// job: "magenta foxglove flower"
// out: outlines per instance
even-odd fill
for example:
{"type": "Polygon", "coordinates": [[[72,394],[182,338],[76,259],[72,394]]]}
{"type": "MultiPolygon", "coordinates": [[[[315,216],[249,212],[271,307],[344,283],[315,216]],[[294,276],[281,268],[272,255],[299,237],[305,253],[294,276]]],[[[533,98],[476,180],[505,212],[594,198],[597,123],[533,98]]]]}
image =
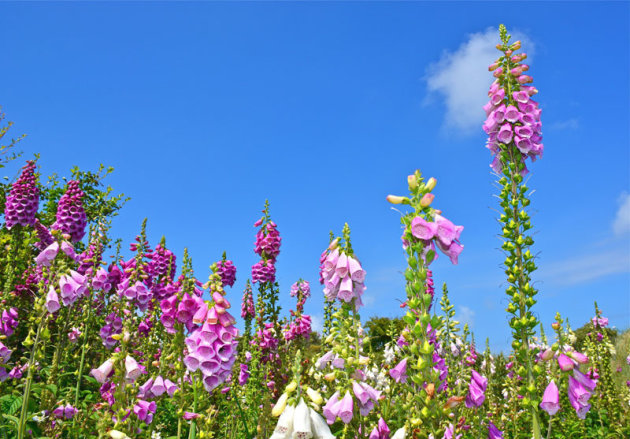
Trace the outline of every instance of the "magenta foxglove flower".
{"type": "Polygon", "coordinates": [[[502,432],[490,421],[489,420],[488,427],[488,439],[503,439],[504,437],[502,432]]]}
{"type": "Polygon", "coordinates": [[[59,418],[72,419],[77,412],[78,412],[78,410],[69,404],[68,404],[64,406],[59,406],[54,409],[52,413],[54,417],[59,418]]]}
{"type": "Polygon", "coordinates": [[[559,391],[553,379],[548,385],[545,390],[543,396],[542,401],[539,406],[551,416],[555,415],[560,408],[559,399],[559,391]]]}
{"type": "Polygon", "coordinates": [[[591,405],[587,403],[592,394],[589,390],[582,385],[579,381],[572,376],[569,376],[568,398],[571,404],[575,410],[577,415],[581,419],[585,419],[586,415],[590,409],[591,405]]]}
{"type": "Polygon", "coordinates": [[[39,189],[37,186],[37,178],[35,174],[36,165],[34,161],[27,161],[27,163],[22,169],[21,175],[18,179],[12,186],[7,196],[5,206],[5,221],[7,229],[11,229],[14,225],[18,224],[22,226],[34,226],[36,221],[35,217],[38,209],[39,199],[39,189]]]}
{"type": "Polygon", "coordinates": [[[68,338],[70,342],[74,344],[75,343],[79,340],[78,339],[82,333],[78,328],[73,327],[69,333],[68,334],[68,338]]]}
{"type": "Polygon", "coordinates": [[[480,407],[483,403],[485,399],[485,392],[487,388],[487,379],[474,370],[472,370],[471,381],[469,385],[469,390],[465,402],[466,407],[471,408],[476,407],[480,407]]]}
{"type": "Polygon", "coordinates": [[[558,357],[558,363],[562,371],[566,371],[570,370],[574,368],[575,364],[568,356],[564,354],[560,354],[558,357]]]}
{"type": "Polygon", "coordinates": [[[407,379],[406,371],[407,363],[407,357],[401,361],[393,368],[389,371],[389,375],[398,383],[405,383],[407,379]]]}
{"type": "Polygon", "coordinates": [[[196,413],[186,411],[183,415],[183,419],[188,421],[194,419],[198,418],[200,415],[196,413]]]}
{"type": "Polygon", "coordinates": [[[14,307],[12,307],[7,310],[5,309],[0,316],[0,334],[3,334],[8,337],[12,335],[15,329],[18,325],[18,310],[14,307]]]}
{"type": "Polygon", "coordinates": [[[443,439],[459,439],[462,437],[462,433],[455,436],[455,428],[453,424],[449,424],[449,425],[446,429],[444,434],[443,439]]]}
{"type": "Polygon", "coordinates": [[[85,228],[87,224],[87,217],[83,205],[82,199],[84,194],[80,187],[79,181],[74,180],[68,181],[67,189],[63,196],[59,200],[56,217],[56,222],[52,225],[52,229],[60,230],[64,233],[68,234],[73,242],[77,242],[81,240],[85,233],[85,228]]]}
{"type": "MultiPolygon", "coordinates": [[[[12,353],[11,349],[10,351],[0,340],[0,364],[5,363],[8,361],[12,353]]],[[[5,370],[4,368],[0,368],[0,369],[5,370]]]]}
{"type": "Polygon", "coordinates": [[[248,281],[245,289],[243,293],[241,308],[241,317],[245,319],[250,318],[252,319],[255,318],[255,310],[252,291],[251,286],[248,281]]]}
{"type": "Polygon", "coordinates": [[[232,261],[228,260],[221,260],[216,263],[217,267],[217,272],[220,276],[222,281],[223,286],[233,286],[236,280],[236,268],[232,261]]]}
{"type": "Polygon", "coordinates": [[[378,422],[377,426],[372,430],[368,439],[390,439],[390,435],[391,431],[382,417],[381,417],[378,422]]]}
{"type": "Polygon", "coordinates": [[[155,401],[150,402],[143,400],[138,400],[138,402],[134,405],[133,410],[134,414],[138,417],[139,420],[145,422],[147,425],[151,423],[153,419],[153,415],[156,411],[157,405],[155,401]]]}

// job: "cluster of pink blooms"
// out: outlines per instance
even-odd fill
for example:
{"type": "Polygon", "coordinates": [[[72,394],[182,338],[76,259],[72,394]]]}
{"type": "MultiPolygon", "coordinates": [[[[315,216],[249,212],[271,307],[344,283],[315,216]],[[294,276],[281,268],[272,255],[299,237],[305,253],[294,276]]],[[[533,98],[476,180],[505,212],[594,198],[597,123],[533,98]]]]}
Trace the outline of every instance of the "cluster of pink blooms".
{"type": "MultiPolygon", "coordinates": [[[[206,320],[201,327],[196,329],[185,341],[188,352],[183,361],[190,372],[200,370],[203,376],[203,383],[206,390],[210,392],[226,380],[230,376],[232,367],[236,358],[236,352],[238,331],[231,321],[224,322],[217,318],[211,317],[206,320]]],[[[216,307],[221,305],[217,303],[208,313],[216,314],[216,307]]]]}
{"type": "MultiPolygon", "coordinates": [[[[347,424],[352,420],[354,407],[354,400],[350,392],[346,391],[345,395],[341,398],[340,392],[336,391],[328,400],[322,409],[323,414],[328,424],[332,425],[338,417],[343,423],[347,424]]],[[[367,416],[374,407],[374,403],[377,402],[380,397],[381,392],[376,390],[367,383],[353,380],[352,385],[352,392],[357,400],[359,412],[361,416],[367,416]]]]}
{"type": "Polygon", "coordinates": [[[217,267],[217,272],[220,276],[222,281],[223,286],[233,286],[236,280],[236,268],[231,260],[221,260],[216,263],[217,267]]]}
{"type": "Polygon", "coordinates": [[[366,273],[363,269],[359,261],[352,256],[348,254],[336,247],[329,252],[323,264],[322,276],[325,284],[324,293],[327,300],[332,301],[336,299],[348,303],[355,299],[354,304],[357,310],[362,304],[361,298],[366,288],[364,284],[366,273]]]}
{"type": "Polygon", "coordinates": [[[459,254],[463,251],[463,246],[459,241],[459,239],[464,227],[455,225],[449,220],[436,213],[432,221],[428,221],[420,216],[415,217],[412,221],[411,226],[411,232],[414,237],[423,241],[427,252],[430,249],[435,249],[435,243],[444,254],[448,256],[453,264],[457,264],[459,254]]]}
{"type": "Polygon", "coordinates": [[[67,190],[59,200],[56,217],[56,221],[51,227],[52,229],[59,230],[66,234],[70,235],[72,241],[77,242],[81,240],[85,234],[85,228],[87,224],[87,217],[83,205],[82,199],[84,194],[80,187],[79,181],[71,180],[68,184],[67,190]]]}
{"type": "Polygon", "coordinates": [[[7,310],[3,310],[0,316],[0,334],[4,335],[8,337],[12,335],[15,329],[18,325],[18,312],[16,308],[12,307],[7,310]]]}
{"type": "Polygon", "coordinates": [[[502,165],[498,155],[504,145],[513,143],[521,155],[524,162],[528,157],[534,160],[542,155],[543,149],[540,116],[542,111],[531,97],[538,92],[535,87],[524,85],[532,82],[532,78],[522,73],[530,68],[525,64],[519,63],[526,58],[526,54],[520,54],[512,55],[511,50],[505,54],[511,67],[510,71],[503,71],[498,62],[493,63],[489,68],[498,79],[493,82],[488,93],[490,100],[484,107],[487,117],[483,127],[484,131],[488,134],[487,147],[494,156],[491,166],[496,173],[501,173],[502,165]],[[506,90],[501,85],[501,78],[510,83],[511,96],[506,95],[506,90]]]}
{"type": "Polygon", "coordinates": [[[149,266],[149,272],[155,277],[164,277],[173,280],[176,269],[176,255],[161,244],[158,244],[153,252],[146,256],[151,259],[149,266]]]}
{"type": "Polygon", "coordinates": [[[130,279],[126,278],[118,286],[117,291],[119,295],[135,303],[140,311],[146,311],[153,296],[152,291],[143,282],[135,281],[132,285],[130,279]]]}
{"type": "Polygon", "coordinates": [[[110,313],[105,319],[105,325],[101,328],[100,332],[100,336],[102,340],[103,345],[107,348],[112,349],[118,342],[111,336],[122,333],[122,328],[123,326],[122,319],[114,313],[110,313]]]}
{"type": "Polygon", "coordinates": [[[74,416],[78,411],[76,408],[69,404],[67,404],[64,406],[62,405],[57,407],[53,410],[52,415],[57,418],[64,418],[68,420],[73,418],[74,416]]]}
{"type": "MultiPolygon", "coordinates": [[[[279,341],[275,336],[274,326],[273,323],[265,323],[263,328],[260,329],[256,332],[254,340],[251,341],[251,344],[259,347],[264,354],[267,352],[274,351],[278,346],[279,341]]],[[[268,357],[266,354],[263,358],[263,360],[267,361],[271,360],[271,352],[268,357]]]]}
{"type": "MultiPolygon", "coordinates": [[[[61,299],[61,303],[65,306],[72,306],[77,299],[87,294],[88,290],[86,277],[71,269],[70,273],[62,275],[59,280],[59,287],[61,299]]],[[[48,293],[47,293],[45,305],[49,313],[54,313],[59,310],[61,306],[57,292],[54,285],[50,285],[48,293]]]]}
{"type": "Polygon", "coordinates": [[[27,161],[27,163],[22,169],[21,175],[13,185],[6,199],[5,210],[5,217],[6,227],[10,229],[17,224],[24,226],[31,226],[35,225],[37,212],[39,203],[39,189],[37,186],[37,178],[35,174],[36,165],[34,161],[27,161]]]}
{"type": "Polygon", "coordinates": [[[165,393],[169,396],[172,397],[178,388],[177,385],[168,379],[164,379],[160,374],[157,377],[148,379],[144,384],[140,386],[137,396],[140,399],[150,399],[159,397],[165,393]]]}
{"type": "Polygon", "coordinates": [[[177,292],[160,302],[162,313],[160,319],[167,332],[171,333],[175,333],[175,323],[178,322],[185,325],[189,332],[195,330],[195,324],[199,324],[207,320],[219,321],[224,326],[229,326],[235,324],[235,319],[226,311],[230,306],[229,302],[222,295],[218,294],[213,295],[216,305],[209,309],[207,305],[201,297],[203,293],[198,283],[192,296],[186,292],[178,302],[177,292]],[[220,296],[220,302],[216,301],[220,296]]]}
{"type": "MultiPolygon", "coordinates": [[[[594,391],[597,384],[596,380],[590,378],[575,368],[572,376],[569,376],[568,393],[568,398],[570,403],[575,410],[579,419],[585,419],[586,415],[590,409],[591,405],[588,402],[594,391]]],[[[557,386],[553,380],[552,380],[545,390],[540,407],[544,410],[551,416],[555,415],[560,410],[559,393],[557,386]]]]}
{"type": "Polygon", "coordinates": [[[297,282],[296,282],[291,286],[290,295],[291,297],[295,297],[298,295],[298,291],[301,291],[304,298],[306,298],[310,297],[311,292],[310,287],[310,285],[308,281],[301,280],[297,282]]]}
{"type": "Polygon", "coordinates": [[[248,283],[243,293],[242,301],[241,306],[241,316],[243,319],[252,318],[252,320],[255,316],[255,309],[251,285],[248,283]]]}
{"type": "Polygon", "coordinates": [[[311,316],[302,314],[297,316],[294,321],[290,322],[285,329],[284,334],[285,340],[289,341],[301,336],[305,338],[309,338],[311,331],[311,316]]]}
{"type": "Polygon", "coordinates": [[[145,422],[148,426],[152,421],[157,408],[157,405],[155,401],[150,402],[143,400],[139,399],[133,408],[133,411],[139,420],[145,422]]]}
{"type": "Polygon", "coordinates": [[[254,225],[254,227],[264,226],[257,232],[254,251],[263,258],[252,267],[252,282],[257,283],[275,282],[276,270],[275,265],[276,259],[280,251],[281,239],[275,223],[271,221],[263,225],[264,218],[260,218],[254,225]]]}

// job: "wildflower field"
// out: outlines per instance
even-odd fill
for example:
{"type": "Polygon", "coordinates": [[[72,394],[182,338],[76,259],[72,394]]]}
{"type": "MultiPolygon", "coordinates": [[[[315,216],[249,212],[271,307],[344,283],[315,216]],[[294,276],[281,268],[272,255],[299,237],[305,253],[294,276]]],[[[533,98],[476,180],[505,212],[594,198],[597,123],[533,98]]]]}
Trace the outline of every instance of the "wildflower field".
{"type": "MultiPolygon", "coordinates": [[[[466,230],[455,217],[439,209],[441,200],[432,193],[439,181],[409,166],[408,193],[388,196],[382,208],[396,207],[402,225],[401,248],[406,260],[399,318],[363,325],[360,316],[369,277],[352,245],[350,224],[341,224],[322,245],[319,260],[320,286],[298,278],[291,286],[277,283],[276,266],[282,250],[281,224],[273,222],[273,203],[264,203],[261,218],[252,218],[256,265],[237,268],[227,252],[211,265],[209,274],[195,272],[188,251],[175,255],[166,242],[148,242],[145,221],[135,241],[127,244],[134,257],[123,259],[121,245],[110,233],[112,221],[126,202],[102,181],[111,172],[103,167],[96,173],[73,169],[71,180],[45,179],[38,171],[39,156],[25,162],[18,178],[1,184],[0,273],[0,438],[325,439],[368,439],[629,438],[630,434],[630,337],[609,328],[607,311],[594,304],[592,321],[582,328],[571,328],[559,307],[555,321],[541,321],[535,311],[539,293],[532,279],[537,263],[527,179],[543,156],[543,120],[538,100],[545,100],[529,71],[525,49],[501,26],[496,40],[497,58],[487,73],[495,78],[489,90],[480,142],[484,131],[499,194],[496,206],[508,320],[512,335],[511,352],[495,353],[476,342],[470,328],[457,322],[447,285],[436,285],[431,264],[440,256],[455,265],[465,252],[466,230]],[[304,305],[315,294],[325,298],[323,331],[317,333],[304,305]],[[280,310],[279,299],[289,295],[296,305],[287,313],[280,310]],[[231,290],[237,277],[248,278],[243,293],[231,290]]],[[[2,124],[1,164],[23,159],[14,152],[21,139],[9,140],[10,123],[2,124]]]]}

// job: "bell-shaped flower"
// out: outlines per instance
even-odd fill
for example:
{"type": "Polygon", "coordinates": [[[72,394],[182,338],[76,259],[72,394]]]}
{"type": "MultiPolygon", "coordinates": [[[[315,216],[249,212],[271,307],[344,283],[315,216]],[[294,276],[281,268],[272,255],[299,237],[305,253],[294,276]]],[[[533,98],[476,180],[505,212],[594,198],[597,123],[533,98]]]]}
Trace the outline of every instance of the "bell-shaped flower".
{"type": "Polygon", "coordinates": [[[293,423],[295,407],[293,406],[287,406],[279,417],[278,422],[274,430],[274,435],[278,434],[277,439],[286,438],[286,439],[290,438],[293,431],[293,423]]]}
{"type": "Polygon", "coordinates": [[[589,391],[592,392],[594,391],[597,384],[597,382],[581,372],[576,368],[573,371],[573,377],[584,387],[589,391]]]}
{"type": "Polygon", "coordinates": [[[45,306],[49,313],[54,313],[60,309],[59,298],[55,289],[53,285],[51,285],[47,294],[45,306]]]}
{"type": "Polygon", "coordinates": [[[389,375],[398,383],[405,383],[407,379],[406,371],[407,363],[407,358],[402,359],[396,366],[389,371],[389,375]]]}
{"type": "Polygon", "coordinates": [[[365,280],[366,273],[363,269],[359,261],[352,257],[348,257],[348,265],[351,279],[355,282],[363,283],[365,280]]]}
{"type": "Polygon", "coordinates": [[[135,381],[142,373],[142,370],[136,360],[132,356],[127,355],[125,359],[125,366],[126,372],[125,379],[131,382],[135,381]]]}
{"type": "Polygon", "coordinates": [[[419,239],[426,240],[430,240],[437,234],[438,230],[438,224],[435,222],[430,222],[419,216],[413,218],[411,225],[411,231],[413,236],[419,239]]]}
{"type": "Polygon", "coordinates": [[[319,439],[335,439],[335,436],[332,434],[328,425],[322,416],[319,415],[316,411],[309,407],[309,413],[313,435],[314,438],[319,439]]]}
{"type": "Polygon", "coordinates": [[[92,369],[90,373],[100,384],[104,384],[108,377],[112,373],[114,363],[112,359],[108,359],[100,366],[96,369],[92,369]]]}
{"type": "Polygon", "coordinates": [[[336,274],[342,279],[347,276],[348,272],[348,257],[345,253],[341,253],[337,261],[335,269],[336,274]]]}
{"type": "Polygon", "coordinates": [[[572,370],[575,366],[574,362],[568,356],[564,354],[560,354],[558,357],[558,363],[562,371],[567,371],[572,370]]]}
{"type": "Polygon", "coordinates": [[[437,230],[436,234],[439,242],[449,247],[453,240],[458,240],[464,228],[463,226],[458,226],[454,225],[451,221],[445,218],[438,214],[436,214],[434,218],[435,222],[437,225],[437,230]]]}
{"type": "Polygon", "coordinates": [[[311,421],[309,412],[309,408],[306,404],[302,398],[298,404],[295,409],[293,419],[293,429],[292,438],[299,438],[308,439],[313,437],[311,425],[311,421]]]}
{"type": "Polygon", "coordinates": [[[512,127],[510,123],[504,123],[499,130],[497,134],[497,140],[503,144],[507,144],[512,140],[513,136],[512,127]]]}
{"type": "Polygon", "coordinates": [[[553,379],[548,385],[545,390],[543,396],[542,401],[539,406],[551,416],[555,415],[560,408],[559,399],[559,391],[553,379]]]}
{"type": "Polygon", "coordinates": [[[488,429],[488,439],[504,439],[503,432],[502,432],[490,421],[489,420],[488,429]]]}
{"type": "Polygon", "coordinates": [[[322,412],[328,424],[331,425],[333,424],[339,412],[339,408],[337,404],[339,402],[339,398],[340,394],[337,390],[328,400],[322,409],[322,412]]]}
{"type": "Polygon", "coordinates": [[[353,398],[347,390],[343,398],[337,402],[338,408],[338,416],[342,421],[343,423],[348,424],[352,420],[353,414],[353,398]]]}

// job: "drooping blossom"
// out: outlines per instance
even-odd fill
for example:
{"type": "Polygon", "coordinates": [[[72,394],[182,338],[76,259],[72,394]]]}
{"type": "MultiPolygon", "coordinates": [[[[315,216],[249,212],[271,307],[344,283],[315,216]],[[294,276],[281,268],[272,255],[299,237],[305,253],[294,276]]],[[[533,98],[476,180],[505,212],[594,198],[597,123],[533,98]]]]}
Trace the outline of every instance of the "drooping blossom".
{"type": "Polygon", "coordinates": [[[64,418],[68,420],[72,419],[74,416],[78,411],[76,408],[69,404],[67,404],[64,406],[62,405],[55,408],[52,412],[53,416],[57,418],[64,418]]]}
{"type": "Polygon", "coordinates": [[[489,421],[488,424],[488,439],[504,439],[503,432],[498,429],[492,422],[493,421],[489,421]]]}
{"type": "Polygon", "coordinates": [[[544,392],[542,401],[539,406],[551,416],[556,414],[560,408],[559,399],[559,392],[554,380],[551,380],[544,392]]]}
{"type": "Polygon", "coordinates": [[[0,315],[0,335],[4,335],[7,337],[11,336],[14,332],[18,325],[18,311],[14,306],[8,309],[4,309],[0,315]]]}
{"type": "Polygon", "coordinates": [[[407,363],[407,358],[402,359],[396,366],[389,371],[389,374],[395,382],[400,383],[405,383],[407,379],[406,371],[407,363]]]}
{"type": "Polygon", "coordinates": [[[241,306],[241,317],[244,319],[251,318],[251,319],[255,318],[255,310],[252,291],[251,286],[248,282],[244,291],[243,294],[241,306]]]}
{"type": "Polygon", "coordinates": [[[149,402],[144,400],[139,399],[133,408],[133,411],[139,420],[145,422],[147,425],[151,423],[153,419],[153,415],[155,414],[157,406],[156,402],[154,401],[149,402]]]}
{"type": "Polygon", "coordinates": [[[336,247],[328,254],[324,263],[323,275],[325,288],[324,289],[324,294],[327,300],[332,301],[336,299],[345,303],[353,302],[356,310],[363,304],[361,298],[366,288],[364,284],[366,273],[363,269],[359,261],[355,258],[353,254],[346,254],[346,250],[336,247]]]}

